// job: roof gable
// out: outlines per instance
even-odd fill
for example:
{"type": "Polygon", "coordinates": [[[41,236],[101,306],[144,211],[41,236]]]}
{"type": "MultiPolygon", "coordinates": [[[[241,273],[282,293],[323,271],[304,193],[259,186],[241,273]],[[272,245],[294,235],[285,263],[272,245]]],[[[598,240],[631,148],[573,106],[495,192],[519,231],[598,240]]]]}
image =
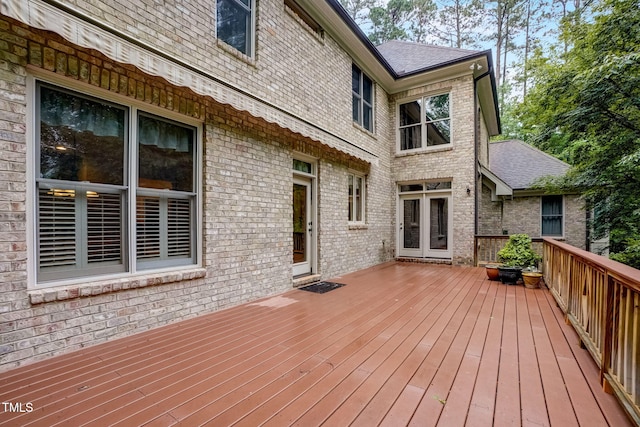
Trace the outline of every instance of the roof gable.
{"type": "Polygon", "coordinates": [[[490,170],[514,190],[518,190],[529,189],[536,180],[546,176],[563,176],[569,170],[570,166],[558,159],[519,140],[509,140],[489,143],[489,150],[490,170]]]}

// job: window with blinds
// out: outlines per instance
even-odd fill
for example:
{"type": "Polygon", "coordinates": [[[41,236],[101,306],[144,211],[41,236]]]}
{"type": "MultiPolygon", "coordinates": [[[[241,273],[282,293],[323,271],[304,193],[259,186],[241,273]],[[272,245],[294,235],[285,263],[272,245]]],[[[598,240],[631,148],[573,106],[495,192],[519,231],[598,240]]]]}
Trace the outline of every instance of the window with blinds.
{"type": "Polygon", "coordinates": [[[196,190],[196,128],[140,111],[132,106],[124,106],[38,81],[36,95],[38,108],[37,149],[39,158],[36,177],[37,217],[36,221],[38,282],[143,270],[153,268],[195,264],[196,190]],[[137,149],[128,150],[131,143],[137,149]]]}

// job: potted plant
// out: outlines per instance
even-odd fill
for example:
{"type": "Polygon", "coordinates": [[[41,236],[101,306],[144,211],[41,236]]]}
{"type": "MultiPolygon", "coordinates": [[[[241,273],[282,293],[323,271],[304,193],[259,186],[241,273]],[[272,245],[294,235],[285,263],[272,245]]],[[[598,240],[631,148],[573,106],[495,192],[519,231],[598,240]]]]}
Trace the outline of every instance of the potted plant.
{"type": "Polygon", "coordinates": [[[515,234],[510,236],[506,244],[498,253],[498,258],[504,265],[498,268],[501,282],[509,284],[516,284],[518,280],[522,278],[522,269],[530,267],[536,267],[541,258],[533,249],[531,238],[526,234],[515,234]]]}

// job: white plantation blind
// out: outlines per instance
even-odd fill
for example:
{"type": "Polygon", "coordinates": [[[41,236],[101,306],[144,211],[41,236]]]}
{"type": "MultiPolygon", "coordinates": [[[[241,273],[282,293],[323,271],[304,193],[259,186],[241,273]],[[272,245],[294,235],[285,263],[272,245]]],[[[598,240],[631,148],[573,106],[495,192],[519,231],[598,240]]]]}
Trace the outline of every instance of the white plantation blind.
{"type": "Polygon", "coordinates": [[[55,189],[40,188],[38,192],[39,216],[38,220],[39,238],[39,268],[46,268],[72,266],[76,265],[76,205],[75,192],[55,189]]]}
{"type": "MultiPolygon", "coordinates": [[[[142,268],[149,267],[155,267],[167,264],[160,264],[156,261],[166,262],[168,260],[193,259],[193,223],[193,196],[187,196],[183,198],[170,197],[166,195],[155,196],[139,195],[137,199],[136,250],[138,260],[142,268]]],[[[149,193],[148,189],[142,193],[149,193]]]]}
{"type": "Polygon", "coordinates": [[[66,187],[48,183],[39,183],[38,196],[38,266],[40,277],[47,280],[84,276],[88,274],[101,274],[124,271],[123,242],[123,201],[124,193],[120,190],[108,189],[98,192],[95,186],[88,189],[81,184],[66,187]]]}
{"type": "Polygon", "coordinates": [[[112,194],[91,192],[87,192],[87,230],[88,262],[93,263],[113,261],[116,262],[121,262],[122,258],[122,220],[121,213],[123,208],[120,194],[112,194]]]}
{"type": "Polygon", "coordinates": [[[138,259],[151,259],[160,257],[160,248],[161,244],[160,239],[161,228],[160,219],[160,198],[138,196],[136,205],[137,215],[137,236],[136,240],[137,248],[137,255],[138,259]]]}
{"type": "Polygon", "coordinates": [[[168,199],[168,256],[173,257],[191,257],[191,244],[192,240],[191,231],[191,219],[192,213],[191,204],[189,199],[168,199]]]}

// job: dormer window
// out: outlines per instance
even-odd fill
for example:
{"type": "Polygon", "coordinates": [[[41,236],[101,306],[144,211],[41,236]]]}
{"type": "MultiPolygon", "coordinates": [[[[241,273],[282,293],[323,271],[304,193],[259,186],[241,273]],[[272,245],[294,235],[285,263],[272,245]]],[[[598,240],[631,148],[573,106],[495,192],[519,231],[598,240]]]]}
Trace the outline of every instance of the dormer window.
{"type": "Polygon", "coordinates": [[[450,98],[449,94],[444,94],[426,97],[404,103],[399,104],[399,151],[420,150],[430,147],[451,144],[451,139],[450,98]]]}
{"type": "Polygon", "coordinates": [[[252,57],[254,52],[255,4],[255,0],[217,0],[217,38],[247,56],[252,57]]]}
{"type": "Polygon", "coordinates": [[[353,108],[353,121],[367,130],[373,132],[373,81],[367,76],[354,64],[352,67],[352,86],[353,108]]]}

